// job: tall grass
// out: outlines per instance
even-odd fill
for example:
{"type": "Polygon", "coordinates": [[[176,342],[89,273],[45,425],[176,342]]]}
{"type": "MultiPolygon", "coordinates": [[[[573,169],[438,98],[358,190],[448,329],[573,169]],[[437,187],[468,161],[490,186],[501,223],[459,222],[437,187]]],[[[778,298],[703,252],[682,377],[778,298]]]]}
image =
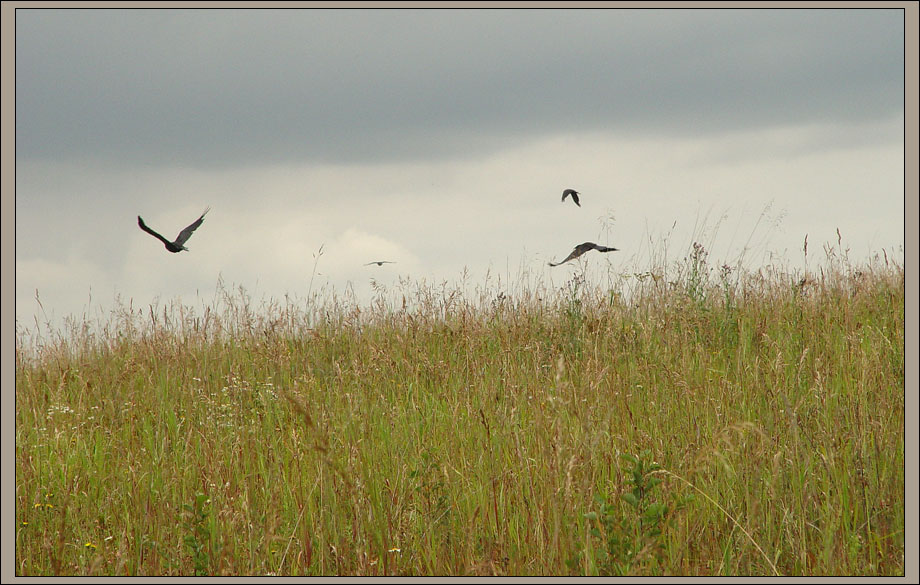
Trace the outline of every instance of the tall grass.
{"type": "Polygon", "coordinates": [[[125,305],[98,329],[78,324],[66,335],[38,340],[20,331],[16,369],[16,566],[18,575],[897,575],[904,573],[904,268],[885,257],[857,266],[830,247],[823,264],[802,274],[710,266],[705,247],[696,245],[681,262],[591,285],[578,274],[556,290],[538,284],[466,291],[405,282],[363,307],[326,290],[305,300],[254,304],[244,290],[224,289],[204,311],[177,304],[141,308],[125,305]]]}

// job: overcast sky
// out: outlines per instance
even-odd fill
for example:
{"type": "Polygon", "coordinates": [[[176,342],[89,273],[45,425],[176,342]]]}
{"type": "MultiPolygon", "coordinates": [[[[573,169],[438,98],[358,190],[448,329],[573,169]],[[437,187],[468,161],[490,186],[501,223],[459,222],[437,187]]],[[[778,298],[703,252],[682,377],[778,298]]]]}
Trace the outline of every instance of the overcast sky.
{"type": "Polygon", "coordinates": [[[676,260],[701,239],[718,263],[743,256],[752,269],[781,257],[800,265],[806,234],[811,262],[826,242],[836,244],[838,228],[855,262],[884,251],[904,259],[904,18],[902,10],[623,10],[222,10],[18,10],[16,24],[16,312],[21,326],[32,327],[36,288],[48,319],[110,305],[116,296],[140,306],[158,299],[212,299],[219,279],[231,287],[242,286],[258,298],[305,297],[316,265],[313,289],[323,285],[368,296],[372,278],[391,286],[400,276],[434,283],[459,279],[465,267],[471,279],[527,273],[557,287],[589,263],[611,272],[640,270],[651,261],[656,243],[666,239],[676,260]],[[181,254],[172,254],[137,226],[136,215],[171,239],[210,205],[211,211],[181,254]],[[555,268],[547,267],[587,239],[622,249],[555,268]],[[559,200],[566,187],[580,190],[582,207],[559,200]],[[396,265],[363,266],[373,260],[393,260],[396,265]]]}

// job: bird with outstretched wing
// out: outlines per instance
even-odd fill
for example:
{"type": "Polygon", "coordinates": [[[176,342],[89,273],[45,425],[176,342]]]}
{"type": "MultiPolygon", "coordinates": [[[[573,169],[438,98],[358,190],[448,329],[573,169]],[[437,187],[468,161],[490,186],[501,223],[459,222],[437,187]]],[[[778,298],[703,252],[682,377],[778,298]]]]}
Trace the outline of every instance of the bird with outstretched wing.
{"type": "Polygon", "coordinates": [[[572,189],[564,189],[562,196],[562,201],[564,202],[567,196],[571,196],[575,204],[580,207],[579,198],[579,192],[572,189]]]}
{"type": "Polygon", "coordinates": [[[209,206],[197,220],[182,230],[174,241],[170,241],[146,225],[141,217],[138,214],[138,225],[144,231],[152,235],[164,243],[167,250],[173,253],[177,253],[181,251],[188,251],[184,244],[192,235],[197,228],[203,223],[203,219],[210,209],[209,206]]]}
{"type": "Polygon", "coordinates": [[[549,262],[549,266],[557,266],[567,262],[580,256],[591,250],[596,250],[600,252],[605,252],[618,251],[617,248],[602,246],[589,241],[576,246],[569,256],[560,262],[556,263],[549,262]]]}

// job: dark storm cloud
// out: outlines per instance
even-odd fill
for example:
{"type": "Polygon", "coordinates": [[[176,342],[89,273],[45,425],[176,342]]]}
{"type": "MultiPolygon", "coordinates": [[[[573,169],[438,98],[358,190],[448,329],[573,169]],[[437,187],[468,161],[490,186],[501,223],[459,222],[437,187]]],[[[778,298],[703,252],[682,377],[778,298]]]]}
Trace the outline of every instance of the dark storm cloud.
{"type": "Polygon", "coordinates": [[[482,11],[422,10],[16,10],[17,38],[17,155],[39,159],[91,157],[143,164],[237,165],[281,161],[367,161],[468,154],[558,132],[584,132],[700,134],[775,125],[826,122],[857,123],[899,115],[903,107],[903,13],[899,10],[684,11],[666,10],[488,10],[482,11]]]}

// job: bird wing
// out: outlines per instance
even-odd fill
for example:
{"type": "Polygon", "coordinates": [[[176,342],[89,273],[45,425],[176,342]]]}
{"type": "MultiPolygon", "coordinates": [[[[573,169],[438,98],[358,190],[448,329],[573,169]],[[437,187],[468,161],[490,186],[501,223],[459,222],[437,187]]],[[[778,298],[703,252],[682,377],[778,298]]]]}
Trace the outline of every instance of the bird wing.
{"type": "Polygon", "coordinates": [[[549,263],[550,266],[557,266],[567,262],[585,253],[589,248],[585,248],[583,244],[576,247],[565,259],[560,262],[556,263],[549,263]]]}
{"type": "Polygon", "coordinates": [[[191,236],[196,229],[203,223],[203,219],[210,209],[211,208],[207,208],[196,221],[191,224],[182,230],[177,237],[174,243],[176,246],[181,247],[191,236]]]}
{"type": "Polygon", "coordinates": [[[146,232],[152,235],[160,240],[165,244],[172,244],[167,239],[146,225],[140,216],[138,216],[138,224],[141,229],[146,232]]]}
{"type": "Polygon", "coordinates": [[[564,189],[562,197],[562,201],[564,202],[566,197],[570,195],[577,206],[581,207],[580,206],[578,195],[577,191],[570,189],[564,189]]]}

